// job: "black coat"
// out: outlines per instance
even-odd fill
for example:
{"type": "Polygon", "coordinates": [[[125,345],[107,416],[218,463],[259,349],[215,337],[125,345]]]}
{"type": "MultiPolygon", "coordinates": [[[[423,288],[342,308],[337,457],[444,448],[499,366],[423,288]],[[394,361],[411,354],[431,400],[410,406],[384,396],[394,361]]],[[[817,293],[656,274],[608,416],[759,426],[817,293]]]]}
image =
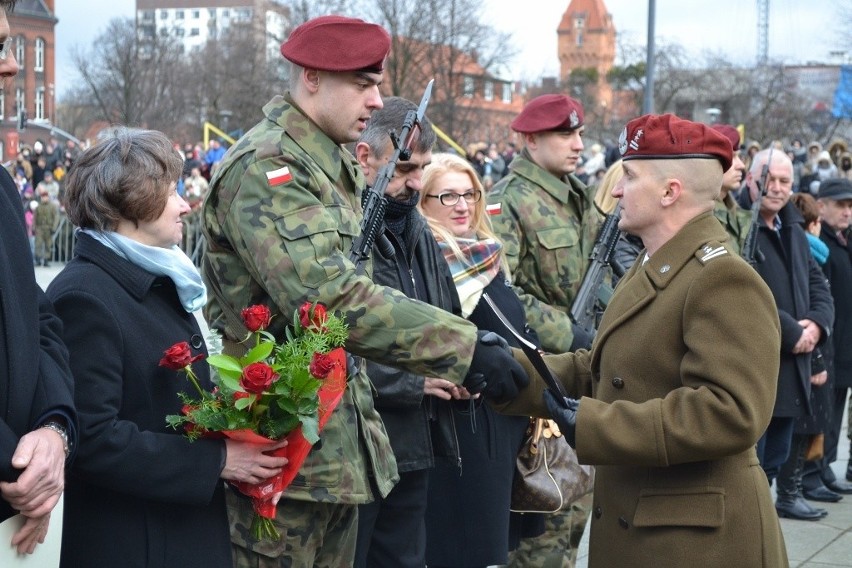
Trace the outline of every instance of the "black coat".
{"type": "MultiPolygon", "coordinates": [[[[177,392],[194,393],[184,374],[158,366],[165,350],[177,342],[188,341],[194,354],[206,352],[197,320],[181,307],[173,281],[146,272],[87,235],[79,235],[75,257],[53,281],[47,291],[65,325],[65,339],[75,380],[75,396],[80,418],[80,440],[78,456],[67,480],[61,565],[68,568],[87,566],[158,567],[231,567],[230,539],[222,483],[219,477],[223,462],[223,442],[210,440],[189,441],[181,433],[166,426],[165,415],[179,413],[182,405],[177,392]]],[[[203,387],[211,388],[207,365],[199,361],[192,366],[203,387]]]]}
{"type": "MultiPolygon", "coordinates": [[[[36,428],[50,415],[62,415],[69,423],[72,440],[76,439],[75,414],[73,402],[73,389],[67,351],[61,340],[62,326],[49,301],[35,281],[32,258],[26,234],[20,197],[14,182],[4,168],[0,168],[0,297],[0,481],[14,481],[21,472],[11,466],[11,459],[21,437],[36,428]]],[[[10,517],[15,511],[0,497],[0,521],[10,517]]]]}
{"type": "Polygon", "coordinates": [[[762,255],[755,264],[755,268],[770,288],[775,299],[781,326],[781,355],[776,402],[773,417],[800,417],[811,414],[810,401],[811,354],[793,354],[792,350],[803,333],[798,321],[809,318],[822,328],[821,345],[829,337],[834,319],[833,302],[822,272],[811,254],[805,233],[801,226],[802,216],[792,203],[787,203],[779,213],[782,228],[777,232],[760,219],[757,246],[762,255]]]}
{"type": "MultiPolygon", "coordinates": [[[[427,529],[427,564],[441,566],[483,566],[506,563],[510,545],[509,512],[512,482],[516,468],[516,457],[522,443],[529,418],[500,414],[481,399],[475,402],[473,415],[468,401],[455,401],[453,406],[461,456],[461,467],[454,463],[438,463],[430,474],[426,517],[427,529]]],[[[521,302],[501,272],[484,289],[518,330],[524,332],[526,317],[521,302]]],[[[496,331],[514,346],[518,346],[484,301],[480,300],[469,318],[479,329],[496,331]]],[[[537,336],[528,331],[527,338],[537,344],[537,336]]]]}
{"type": "MultiPolygon", "coordinates": [[[[435,456],[458,459],[458,450],[448,403],[439,399],[424,396],[425,377],[377,363],[367,362],[367,374],[374,388],[374,403],[383,420],[400,473],[433,467],[435,456]]],[[[460,315],[460,303],[447,265],[435,239],[424,218],[416,209],[411,211],[402,240],[386,229],[385,235],[394,247],[394,254],[386,257],[379,246],[374,247],[373,262],[373,282],[403,291],[407,296],[460,315]]]]}
{"type": "Polygon", "coordinates": [[[834,300],[835,316],[833,337],[833,371],[832,376],[835,388],[843,388],[852,387],[852,328],[852,249],[849,244],[842,244],[833,230],[824,223],[820,237],[827,245],[829,249],[829,256],[822,268],[829,281],[832,296],[834,300]]]}

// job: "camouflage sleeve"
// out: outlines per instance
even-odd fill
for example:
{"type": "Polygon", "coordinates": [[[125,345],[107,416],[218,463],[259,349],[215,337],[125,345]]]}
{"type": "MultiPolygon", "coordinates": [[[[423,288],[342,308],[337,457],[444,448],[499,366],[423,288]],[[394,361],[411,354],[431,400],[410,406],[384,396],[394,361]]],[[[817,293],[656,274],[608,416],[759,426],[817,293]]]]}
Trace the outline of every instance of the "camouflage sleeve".
{"type": "Polygon", "coordinates": [[[569,351],[573,338],[571,322],[567,313],[538,299],[535,295],[527,292],[523,286],[524,282],[529,279],[522,269],[522,258],[532,254],[527,243],[526,229],[512,200],[506,200],[504,194],[502,202],[501,213],[492,215],[490,219],[495,233],[503,243],[507,261],[514,284],[513,288],[521,300],[524,306],[528,325],[535,330],[544,350],[553,353],[560,353],[569,351]]]}
{"type": "Polygon", "coordinates": [[[347,256],[352,240],[360,232],[359,217],[344,194],[318,169],[295,159],[286,162],[293,180],[273,188],[269,187],[266,172],[280,169],[286,163],[279,157],[249,162],[242,176],[229,182],[240,184],[224,221],[223,228],[240,260],[254,281],[260,284],[287,320],[303,301],[318,301],[345,317],[350,327],[347,350],[374,361],[393,365],[420,374],[439,376],[461,384],[470,363],[475,343],[475,325],[430,305],[411,299],[391,288],[377,285],[366,275],[358,273],[347,256]]]}

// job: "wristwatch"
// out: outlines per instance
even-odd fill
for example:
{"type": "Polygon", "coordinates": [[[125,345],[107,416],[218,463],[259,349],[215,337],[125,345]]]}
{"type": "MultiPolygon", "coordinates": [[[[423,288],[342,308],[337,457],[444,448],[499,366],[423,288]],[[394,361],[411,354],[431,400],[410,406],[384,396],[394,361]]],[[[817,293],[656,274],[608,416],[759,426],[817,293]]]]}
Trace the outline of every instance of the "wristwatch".
{"type": "Polygon", "coordinates": [[[71,450],[67,428],[56,420],[49,420],[41,425],[40,427],[54,431],[59,434],[63,441],[66,460],[70,456],[71,450]]]}

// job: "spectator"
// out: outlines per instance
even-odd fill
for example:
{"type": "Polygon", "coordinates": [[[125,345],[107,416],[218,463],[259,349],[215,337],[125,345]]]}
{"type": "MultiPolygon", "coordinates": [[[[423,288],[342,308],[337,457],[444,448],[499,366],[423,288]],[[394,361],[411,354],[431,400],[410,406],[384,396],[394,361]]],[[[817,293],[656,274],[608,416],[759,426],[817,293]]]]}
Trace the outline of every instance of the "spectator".
{"type": "Polygon", "coordinates": [[[40,262],[43,267],[48,267],[52,259],[53,249],[53,235],[57,228],[59,223],[59,213],[57,204],[50,197],[46,191],[39,192],[39,202],[34,214],[35,240],[35,261],[37,266],[40,262]]]}

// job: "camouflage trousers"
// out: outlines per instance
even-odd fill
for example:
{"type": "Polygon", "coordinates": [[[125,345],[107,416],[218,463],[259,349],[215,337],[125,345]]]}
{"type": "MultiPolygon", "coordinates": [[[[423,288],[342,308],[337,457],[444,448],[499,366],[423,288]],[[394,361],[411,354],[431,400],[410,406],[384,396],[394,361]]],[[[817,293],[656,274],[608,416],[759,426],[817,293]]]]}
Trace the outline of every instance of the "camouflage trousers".
{"type": "Polygon", "coordinates": [[[263,541],[258,543],[253,542],[249,534],[249,530],[254,513],[250,500],[236,495],[230,490],[226,492],[234,563],[234,568],[351,568],[354,560],[357,530],[357,506],[283,499],[279,502],[274,523],[281,536],[279,540],[272,542],[263,541]]]}
{"type": "Polygon", "coordinates": [[[46,261],[52,260],[52,251],[53,247],[52,236],[52,231],[50,227],[45,228],[37,228],[35,232],[35,258],[39,260],[46,261]]]}
{"type": "Polygon", "coordinates": [[[518,548],[509,553],[508,568],[574,568],[576,561],[579,547],[592,506],[593,494],[589,493],[572,504],[570,509],[546,516],[544,533],[536,537],[522,539],[518,548]]]}

